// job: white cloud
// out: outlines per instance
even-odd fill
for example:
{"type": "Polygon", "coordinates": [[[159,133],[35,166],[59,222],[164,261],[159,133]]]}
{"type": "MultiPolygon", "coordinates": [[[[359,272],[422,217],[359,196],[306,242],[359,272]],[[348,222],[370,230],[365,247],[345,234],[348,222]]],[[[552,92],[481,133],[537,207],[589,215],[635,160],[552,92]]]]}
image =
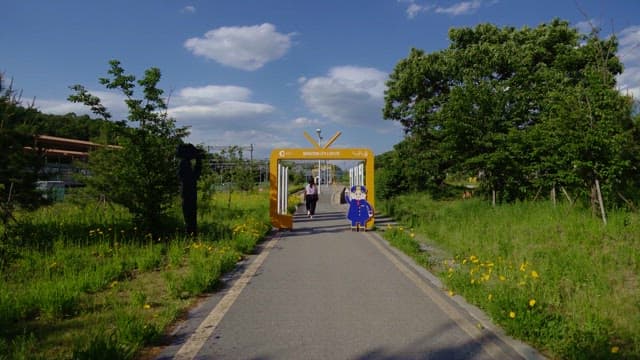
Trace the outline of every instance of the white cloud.
{"type": "MultiPolygon", "coordinates": [[[[221,124],[237,126],[249,126],[250,122],[275,111],[274,107],[268,104],[250,101],[251,91],[247,88],[236,86],[227,86],[210,85],[201,87],[188,87],[181,89],[169,99],[168,114],[182,124],[189,124],[193,122],[194,126],[214,127],[221,124]]],[[[41,112],[56,114],[66,114],[71,112],[93,116],[89,108],[81,104],[57,100],[37,100],[36,105],[41,112]]],[[[119,120],[126,119],[128,111],[122,95],[112,92],[89,90],[92,94],[99,97],[102,103],[112,115],[112,120],[119,120]]]]}
{"type": "Polygon", "coordinates": [[[411,19],[415,18],[419,13],[429,11],[434,6],[430,5],[423,5],[419,4],[414,0],[396,0],[400,3],[404,3],[408,4],[406,9],[405,11],[407,15],[408,18],[411,19]]]}
{"type": "Polygon", "coordinates": [[[618,53],[622,62],[626,63],[629,62],[640,62],[640,24],[635,26],[631,26],[626,28],[621,31],[618,37],[619,43],[619,51],[618,53]]]}
{"type": "Polygon", "coordinates": [[[461,15],[470,14],[476,11],[481,5],[481,0],[474,0],[472,1],[465,1],[446,7],[442,7],[440,6],[436,7],[434,11],[437,13],[442,13],[456,16],[461,15]]]}
{"type": "Polygon", "coordinates": [[[183,7],[181,10],[182,13],[194,13],[196,12],[196,8],[193,6],[191,5],[190,5],[183,7]]]}
{"type": "Polygon", "coordinates": [[[316,119],[312,119],[304,117],[298,117],[291,121],[290,126],[292,128],[305,128],[314,127],[321,124],[321,122],[320,121],[316,119]]]}
{"type": "MultiPolygon", "coordinates": [[[[74,113],[80,115],[86,114],[95,117],[88,106],[79,103],[75,103],[65,100],[58,100],[46,99],[40,100],[36,99],[35,107],[44,113],[63,115],[70,113],[74,113]]],[[[87,90],[93,95],[101,99],[101,102],[111,114],[113,120],[122,120],[127,118],[127,108],[123,96],[115,92],[101,91],[95,91],[87,90]]]]}
{"type": "Polygon", "coordinates": [[[640,24],[623,29],[618,36],[619,46],[618,56],[624,65],[624,72],[618,76],[617,82],[619,90],[624,94],[629,94],[633,96],[636,101],[640,100],[640,24]]]}
{"type": "Polygon", "coordinates": [[[632,95],[636,101],[640,100],[640,66],[636,66],[634,67],[625,67],[624,72],[618,76],[617,82],[619,90],[626,95],[632,95]]]}
{"type": "MultiPolygon", "coordinates": [[[[419,3],[417,0],[396,0],[399,2],[408,4],[405,11],[409,19],[412,19],[421,13],[432,11],[439,14],[446,14],[454,16],[472,14],[484,4],[482,0],[462,1],[449,6],[442,6],[434,4],[419,3]]],[[[499,0],[493,0],[489,1],[484,1],[487,6],[495,5],[499,0]]]]}
{"type": "Polygon", "coordinates": [[[594,29],[598,29],[599,28],[599,24],[598,20],[594,19],[591,19],[587,20],[576,23],[575,28],[582,34],[590,34],[594,29]]]}
{"type": "Polygon", "coordinates": [[[431,8],[430,7],[416,4],[417,3],[410,3],[406,10],[407,16],[411,19],[412,19],[416,17],[418,13],[427,11],[431,8]]]}
{"type": "Polygon", "coordinates": [[[82,104],[69,102],[68,101],[50,100],[45,99],[43,100],[36,100],[35,107],[43,113],[54,114],[62,115],[70,113],[83,114],[90,114],[90,109],[82,104]]]}
{"type": "Polygon", "coordinates": [[[255,118],[261,115],[269,114],[274,111],[274,107],[270,105],[266,104],[244,102],[232,101],[222,101],[224,102],[206,105],[190,105],[171,107],[168,111],[169,115],[179,121],[207,119],[214,121],[223,121],[235,124],[238,119],[248,119],[255,118]]]}
{"type": "Polygon", "coordinates": [[[275,26],[269,23],[265,23],[260,25],[239,27],[222,27],[206,32],[202,38],[194,37],[185,41],[184,46],[196,55],[211,59],[224,65],[244,70],[251,71],[259,69],[269,62],[281,58],[291,47],[291,40],[294,34],[283,34],[276,31],[275,26]]]}
{"type": "Polygon", "coordinates": [[[251,95],[251,91],[247,88],[236,86],[227,86],[209,85],[202,87],[188,87],[181,89],[178,93],[177,101],[181,101],[185,103],[194,103],[211,102],[215,103],[223,101],[246,101],[251,95]]]}
{"type": "Polygon", "coordinates": [[[322,115],[335,123],[346,125],[358,125],[375,126],[376,122],[381,121],[381,111],[387,74],[377,69],[351,66],[343,66],[332,68],[326,76],[307,79],[303,82],[301,88],[302,98],[307,106],[313,111],[322,115]]]}
{"type": "Polygon", "coordinates": [[[276,111],[275,107],[269,104],[254,102],[250,102],[251,92],[248,88],[236,86],[229,86],[209,85],[201,87],[187,87],[178,91],[176,96],[172,98],[168,111],[169,116],[175,118],[179,125],[187,125],[191,127],[192,132],[199,131],[208,131],[220,129],[246,129],[264,127],[262,119],[276,111]]]}

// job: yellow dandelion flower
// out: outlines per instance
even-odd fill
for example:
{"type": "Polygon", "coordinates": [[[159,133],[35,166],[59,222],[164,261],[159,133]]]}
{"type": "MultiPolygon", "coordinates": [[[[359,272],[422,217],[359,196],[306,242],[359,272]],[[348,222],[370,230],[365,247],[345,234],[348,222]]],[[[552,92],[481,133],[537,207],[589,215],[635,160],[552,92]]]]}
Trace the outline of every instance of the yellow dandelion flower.
{"type": "Polygon", "coordinates": [[[491,301],[493,297],[492,293],[491,295],[490,293],[487,298],[490,302],[491,301]]]}
{"type": "Polygon", "coordinates": [[[475,255],[471,255],[469,258],[470,261],[475,262],[473,261],[477,260],[477,257],[475,255]]]}
{"type": "Polygon", "coordinates": [[[516,317],[516,313],[514,311],[510,311],[509,313],[509,317],[512,319],[514,319],[516,317]]]}
{"type": "Polygon", "coordinates": [[[529,302],[529,306],[532,307],[536,304],[536,300],[534,299],[530,299],[529,302]]]}
{"type": "Polygon", "coordinates": [[[535,270],[533,271],[531,271],[531,277],[535,279],[536,279],[540,276],[539,275],[535,270]]]}
{"type": "Polygon", "coordinates": [[[448,293],[450,297],[453,297],[454,296],[454,292],[451,290],[449,290],[448,293]]]}
{"type": "Polygon", "coordinates": [[[150,309],[151,307],[151,305],[147,303],[145,304],[144,304],[143,308],[146,309],[150,309]]]}
{"type": "Polygon", "coordinates": [[[613,346],[611,349],[611,353],[615,353],[614,354],[619,352],[620,348],[617,346],[613,346]]]}
{"type": "Polygon", "coordinates": [[[500,281],[505,281],[506,279],[506,277],[502,275],[500,275],[499,278],[500,281]]]}
{"type": "Polygon", "coordinates": [[[415,237],[415,234],[414,233],[410,233],[410,237],[413,238],[415,237]]]}
{"type": "Polygon", "coordinates": [[[526,262],[522,262],[524,263],[520,264],[519,270],[522,272],[526,271],[527,264],[526,262]]]}

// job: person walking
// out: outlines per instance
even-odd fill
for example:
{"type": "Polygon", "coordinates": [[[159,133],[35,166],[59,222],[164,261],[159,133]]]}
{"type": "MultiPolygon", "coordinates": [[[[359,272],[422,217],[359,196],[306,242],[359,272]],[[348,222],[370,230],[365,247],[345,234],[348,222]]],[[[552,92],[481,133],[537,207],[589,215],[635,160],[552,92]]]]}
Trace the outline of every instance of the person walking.
{"type": "Polygon", "coordinates": [[[315,214],[316,204],[318,200],[318,189],[312,177],[308,183],[305,187],[305,203],[308,217],[312,219],[315,214]]]}

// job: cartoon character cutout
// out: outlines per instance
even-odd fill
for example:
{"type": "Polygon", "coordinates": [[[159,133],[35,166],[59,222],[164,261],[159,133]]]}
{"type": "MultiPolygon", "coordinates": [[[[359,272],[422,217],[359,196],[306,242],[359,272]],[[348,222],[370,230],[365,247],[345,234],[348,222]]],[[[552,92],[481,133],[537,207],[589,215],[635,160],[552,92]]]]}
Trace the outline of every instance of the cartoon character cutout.
{"type": "Polygon", "coordinates": [[[356,185],[351,187],[350,192],[346,194],[349,207],[347,217],[351,222],[351,227],[357,229],[360,227],[365,228],[367,221],[373,217],[373,209],[366,199],[367,193],[365,186],[361,185],[356,185]]]}

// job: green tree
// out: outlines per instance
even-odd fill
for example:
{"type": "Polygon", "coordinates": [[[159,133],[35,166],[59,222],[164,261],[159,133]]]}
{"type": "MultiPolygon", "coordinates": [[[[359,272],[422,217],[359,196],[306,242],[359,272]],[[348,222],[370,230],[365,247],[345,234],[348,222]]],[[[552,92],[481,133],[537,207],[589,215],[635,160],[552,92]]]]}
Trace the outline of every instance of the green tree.
{"type": "Polygon", "coordinates": [[[35,110],[31,107],[22,107],[19,95],[13,88],[11,84],[7,85],[2,74],[0,72],[0,218],[5,226],[12,217],[12,212],[16,205],[31,209],[36,207],[42,203],[42,196],[36,189],[36,182],[44,160],[42,153],[35,151],[25,151],[25,147],[34,147],[34,139],[29,126],[35,110]]]}
{"type": "Polygon", "coordinates": [[[449,163],[445,158],[441,156],[437,148],[430,151],[423,150],[432,147],[429,139],[411,134],[398,144],[394,145],[394,150],[376,156],[375,164],[376,168],[376,196],[385,199],[409,192],[428,192],[437,196],[443,186],[446,174],[446,169],[449,163]]]}
{"type": "MultiPolygon", "coordinates": [[[[168,209],[178,192],[177,162],[174,156],[177,146],[187,134],[186,129],[176,127],[174,119],[168,117],[166,103],[162,97],[163,91],[157,87],[161,77],[160,69],[154,68],[146,70],[143,78],[137,81],[133,75],[126,74],[118,60],[110,61],[109,77],[100,78],[100,83],[108,89],[118,90],[124,95],[128,111],[128,123],[134,126],[122,126],[118,128],[118,145],[122,148],[116,149],[107,147],[93,151],[88,164],[92,175],[86,179],[88,186],[116,203],[123,205],[131,211],[138,226],[145,231],[155,236],[161,233],[168,209]],[[135,98],[136,84],[141,88],[142,98],[135,98]]],[[[70,88],[76,92],[69,97],[70,101],[82,103],[90,107],[93,112],[106,120],[110,119],[111,115],[98,98],[92,95],[81,85],[75,85],[70,88]]]]}
{"type": "MultiPolygon", "coordinates": [[[[481,24],[474,28],[451,29],[449,33],[451,44],[447,49],[428,54],[416,49],[397,64],[388,81],[383,112],[385,119],[399,121],[409,136],[404,142],[421,145],[399,147],[410,152],[400,155],[405,163],[418,156],[439,160],[422,162],[415,165],[426,173],[435,171],[481,175],[483,190],[497,190],[502,200],[509,201],[531,197],[539,188],[560,185],[583,188],[598,178],[621,191],[624,176],[632,174],[633,143],[630,101],[615,90],[615,76],[623,70],[616,55],[617,45],[615,37],[605,40],[599,39],[596,31],[584,37],[566,22],[557,19],[532,29],[527,27],[518,30],[510,27],[499,28],[490,24],[481,24]]],[[[442,177],[431,175],[422,177],[438,183],[442,177]]]]}
{"type": "Polygon", "coordinates": [[[248,191],[254,188],[256,180],[254,178],[255,171],[252,168],[253,164],[251,162],[244,158],[242,148],[238,146],[231,146],[222,151],[224,157],[233,165],[228,173],[231,182],[236,189],[243,191],[248,191]]]}

